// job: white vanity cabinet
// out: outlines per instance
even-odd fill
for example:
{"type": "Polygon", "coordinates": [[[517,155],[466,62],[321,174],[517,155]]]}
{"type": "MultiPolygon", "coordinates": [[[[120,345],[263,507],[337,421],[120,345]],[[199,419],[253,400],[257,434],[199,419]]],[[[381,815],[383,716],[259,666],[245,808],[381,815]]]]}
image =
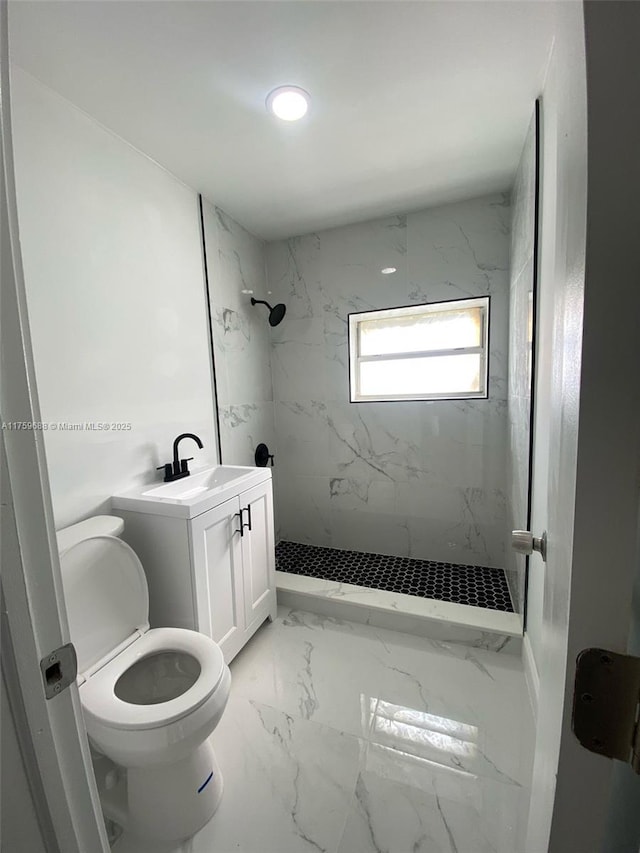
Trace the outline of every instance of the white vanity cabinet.
{"type": "Polygon", "coordinates": [[[237,469],[255,471],[238,482],[235,490],[226,488],[214,505],[198,513],[202,501],[194,500],[190,505],[146,500],[140,495],[123,495],[112,498],[113,512],[126,522],[123,537],[136,551],[142,562],[148,582],[150,601],[150,621],[152,627],[169,626],[194,629],[209,636],[220,645],[228,664],[265,620],[276,616],[274,529],[271,473],[263,469],[237,469]]]}
{"type": "Polygon", "coordinates": [[[194,575],[195,593],[198,614],[197,629],[209,636],[222,647],[226,661],[231,660],[265,619],[275,616],[275,573],[273,512],[271,481],[259,485],[191,520],[190,552],[194,575]]]}

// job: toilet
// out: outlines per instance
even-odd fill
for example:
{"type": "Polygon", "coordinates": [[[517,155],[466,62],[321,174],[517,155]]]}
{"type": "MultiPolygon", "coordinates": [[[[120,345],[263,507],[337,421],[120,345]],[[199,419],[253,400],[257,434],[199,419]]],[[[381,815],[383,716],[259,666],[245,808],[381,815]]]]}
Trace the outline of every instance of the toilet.
{"type": "Polygon", "coordinates": [[[150,628],[148,586],[142,565],[133,549],[120,538],[125,522],[113,516],[96,516],[57,532],[62,578],[71,638],[77,653],[79,693],[89,740],[93,751],[101,803],[105,819],[143,839],[181,842],[193,836],[214,814],[222,797],[223,781],[209,738],[224,712],[230,690],[231,676],[220,649],[213,640],[195,631],[176,628],[150,628]]]}

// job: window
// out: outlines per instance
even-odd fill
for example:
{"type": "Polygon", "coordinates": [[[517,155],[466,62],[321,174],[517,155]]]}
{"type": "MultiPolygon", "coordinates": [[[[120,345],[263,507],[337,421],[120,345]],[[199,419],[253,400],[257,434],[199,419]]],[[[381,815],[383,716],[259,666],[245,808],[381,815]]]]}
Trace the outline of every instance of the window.
{"type": "Polygon", "coordinates": [[[381,310],[349,315],[350,399],[354,402],[479,398],[487,397],[488,337],[488,319],[489,297],[476,298],[381,310]]]}

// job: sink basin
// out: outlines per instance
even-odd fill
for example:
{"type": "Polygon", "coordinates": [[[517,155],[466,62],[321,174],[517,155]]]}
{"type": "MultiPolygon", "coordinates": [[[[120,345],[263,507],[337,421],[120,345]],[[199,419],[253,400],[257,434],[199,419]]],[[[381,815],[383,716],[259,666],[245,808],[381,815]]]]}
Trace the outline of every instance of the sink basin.
{"type": "Polygon", "coordinates": [[[221,465],[193,472],[187,477],[168,483],[142,485],[112,497],[112,508],[117,509],[184,518],[193,518],[233,497],[239,493],[271,478],[271,469],[245,466],[221,465]]]}
{"type": "Polygon", "coordinates": [[[164,484],[142,492],[142,496],[160,498],[167,498],[179,501],[189,500],[208,491],[222,488],[230,484],[234,481],[239,481],[251,476],[253,469],[239,471],[237,466],[219,466],[197,473],[192,473],[188,477],[172,482],[164,484]]]}

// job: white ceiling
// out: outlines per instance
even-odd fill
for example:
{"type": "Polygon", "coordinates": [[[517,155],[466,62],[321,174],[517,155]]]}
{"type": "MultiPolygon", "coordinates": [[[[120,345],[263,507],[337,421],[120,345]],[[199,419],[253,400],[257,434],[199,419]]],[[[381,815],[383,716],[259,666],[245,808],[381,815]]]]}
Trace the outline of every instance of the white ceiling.
{"type": "Polygon", "coordinates": [[[13,60],[191,185],[256,234],[268,240],[509,188],[536,97],[540,92],[553,33],[554,2],[406,2],[402,0],[318,2],[310,0],[283,2],[156,0],[117,2],[110,0],[17,1],[10,4],[10,40],[13,60]],[[313,100],[310,115],[299,123],[285,124],[266,114],[264,100],[271,88],[289,82],[309,90],[313,100]]]}

